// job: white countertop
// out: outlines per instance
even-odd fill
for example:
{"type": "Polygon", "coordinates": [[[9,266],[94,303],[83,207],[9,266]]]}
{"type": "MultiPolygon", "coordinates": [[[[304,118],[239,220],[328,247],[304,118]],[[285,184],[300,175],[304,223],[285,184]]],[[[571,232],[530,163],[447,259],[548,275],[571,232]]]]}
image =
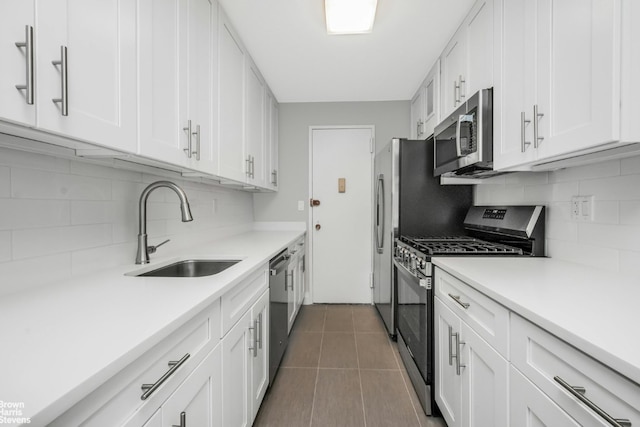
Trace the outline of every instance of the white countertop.
{"type": "Polygon", "coordinates": [[[243,259],[239,263],[214,276],[195,278],[130,277],[124,274],[142,269],[149,270],[178,259],[176,256],[162,257],[160,251],[152,256],[151,264],[144,266],[131,264],[62,282],[32,289],[0,299],[1,351],[0,400],[6,402],[24,402],[23,416],[32,418],[32,423],[40,425],[51,421],[197,314],[299,237],[305,231],[254,231],[196,246],[181,254],[179,258],[220,259],[243,259]]]}
{"type": "Polygon", "coordinates": [[[586,353],[640,385],[640,344],[636,338],[640,315],[640,278],[596,269],[572,263],[547,258],[477,257],[435,257],[433,263],[515,312],[586,353]]]}

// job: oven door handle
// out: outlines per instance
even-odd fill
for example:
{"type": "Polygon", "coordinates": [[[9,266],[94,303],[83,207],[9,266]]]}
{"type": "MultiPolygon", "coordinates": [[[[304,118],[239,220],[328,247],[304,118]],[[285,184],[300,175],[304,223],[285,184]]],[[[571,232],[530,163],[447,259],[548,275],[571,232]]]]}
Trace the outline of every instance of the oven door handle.
{"type": "Polygon", "coordinates": [[[426,289],[427,291],[432,289],[431,281],[431,277],[421,278],[409,270],[403,265],[401,264],[394,258],[393,263],[398,270],[398,272],[416,284],[416,285],[426,289]]]}

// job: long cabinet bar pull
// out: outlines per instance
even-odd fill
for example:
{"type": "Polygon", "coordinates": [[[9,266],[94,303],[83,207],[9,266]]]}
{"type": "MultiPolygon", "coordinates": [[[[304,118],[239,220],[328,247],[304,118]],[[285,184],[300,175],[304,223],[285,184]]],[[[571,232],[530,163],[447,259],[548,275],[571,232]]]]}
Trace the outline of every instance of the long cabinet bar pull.
{"type": "Polygon", "coordinates": [[[192,134],[193,136],[192,127],[192,121],[188,119],[187,123],[187,127],[183,127],[183,131],[185,131],[187,135],[187,148],[183,149],[189,159],[190,158],[192,157],[192,134]]]}
{"type": "Polygon", "coordinates": [[[459,299],[462,298],[458,295],[454,295],[450,293],[449,292],[448,296],[465,309],[469,309],[467,308],[471,305],[468,303],[463,302],[459,299]]]}
{"type": "Polygon", "coordinates": [[[195,135],[196,141],[195,147],[196,145],[195,151],[191,151],[191,153],[196,155],[196,160],[200,162],[200,137],[201,139],[200,124],[196,125],[196,131],[192,134],[195,135]]]}
{"type": "Polygon", "coordinates": [[[454,107],[457,106],[458,102],[460,102],[459,95],[458,96],[460,87],[457,81],[454,81],[454,107]]]}
{"type": "Polygon", "coordinates": [[[144,392],[141,396],[141,400],[145,400],[161,386],[170,376],[174,374],[179,367],[190,357],[190,353],[186,353],[180,360],[176,361],[169,361],[168,364],[170,367],[170,369],[162,375],[162,377],[152,384],[143,384],[141,387],[144,392]]]}
{"type": "Polygon", "coordinates": [[[572,386],[558,376],[554,376],[554,380],[558,383],[571,394],[614,427],[631,427],[632,423],[627,419],[617,419],[612,417],[599,407],[584,396],[586,390],[584,387],[572,386]]]}
{"type": "Polygon", "coordinates": [[[456,357],[455,355],[456,361],[456,373],[459,377],[461,374],[461,368],[463,368],[467,366],[465,365],[461,365],[460,359],[461,347],[461,346],[465,344],[464,342],[460,341],[460,335],[459,333],[455,333],[454,335],[456,339],[456,357]]]}
{"type": "Polygon", "coordinates": [[[172,425],[172,427],[187,427],[186,420],[186,411],[185,413],[184,411],[180,413],[180,424],[178,425],[172,425]]]}
{"type": "Polygon", "coordinates": [[[540,144],[544,139],[543,137],[539,137],[539,122],[540,118],[544,117],[544,114],[538,112],[538,106],[536,103],[533,108],[534,114],[533,112],[534,130],[534,148],[538,148],[540,144]]]}
{"type": "Polygon", "coordinates": [[[61,82],[61,97],[52,99],[53,102],[57,104],[61,104],[61,112],[62,116],[68,116],[68,69],[67,50],[67,46],[61,46],[60,53],[60,60],[55,60],[51,62],[55,67],[60,66],[61,82]]]}
{"type": "Polygon", "coordinates": [[[263,328],[262,313],[259,313],[257,323],[258,325],[257,342],[259,349],[262,349],[263,339],[262,341],[263,332],[263,328]]]}
{"type": "Polygon", "coordinates": [[[459,102],[463,102],[462,101],[461,99],[467,97],[465,96],[466,88],[466,82],[465,78],[461,75],[459,77],[459,102]],[[465,90],[463,93],[463,84],[465,84],[465,90]]]}
{"type": "Polygon", "coordinates": [[[254,320],[254,325],[253,327],[249,327],[248,330],[253,332],[253,345],[249,347],[249,350],[253,352],[253,358],[257,357],[257,350],[258,346],[257,341],[257,333],[258,329],[257,324],[257,320],[254,320]]]}
{"type": "Polygon", "coordinates": [[[448,326],[448,331],[449,337],[448,335],[449,353],[449,366],[453,366],[453,359],[454,357],[452,347],[452,343],[453,331],[452,326],[448,326]]]}
{"type": "Polygon", "coordinates": [[[26,85],[16,85],[15,87],[19,90],[25,90],[25,95],[27,104],[32,105],[34,104],[34,55],[33,32],[33,26],[25,25],[25,42],[16,42],[15,45],[19,48],[25,48],[26,70],[26,85]]]}
{"type": "Polygon", "coordinates": [[[245,160],[245,173],[250,179],[251,175],[250,162],[251,156],[247,154],[247,158],[245,160]]]}
{"type": "Polygon", "coordinates": [[[527,147],[531,143],[526,141],[526,125],[530,123],[531,122],[530,120],[526,120],[525,112],[521,112],[521,152],[525,152],[527,147]]]}

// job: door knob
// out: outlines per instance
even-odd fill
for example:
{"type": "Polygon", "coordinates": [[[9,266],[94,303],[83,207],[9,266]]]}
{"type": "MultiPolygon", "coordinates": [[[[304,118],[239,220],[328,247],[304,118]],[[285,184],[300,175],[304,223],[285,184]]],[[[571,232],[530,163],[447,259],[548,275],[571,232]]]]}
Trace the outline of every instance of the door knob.
{"type": "Polygon", "coordinates": [[[320,205],[320,201],[316,199],[310,199],[310,205],[311,207],[318,206],[320,205]]]}
{"type": "Polygon", "coordinates": [[[320,224],[316,224],[315,227],[316,230],[320,230],[321,229],[321,225],[320,224]]]}

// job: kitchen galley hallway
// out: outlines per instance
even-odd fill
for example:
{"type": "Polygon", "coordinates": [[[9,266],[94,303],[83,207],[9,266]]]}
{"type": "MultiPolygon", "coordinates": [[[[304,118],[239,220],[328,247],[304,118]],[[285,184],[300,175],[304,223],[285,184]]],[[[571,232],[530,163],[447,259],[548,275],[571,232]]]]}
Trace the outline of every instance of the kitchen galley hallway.
{"type": "Polygon", "coordinates": [[[267,394],[253,426],[303,427],[345,426],[446,427],[444,420],[425,416],[413,389],[396,348],[396,343],[390,340],[374,307],[370,305],[308,305],[302,307],[291,334],[288,348],[274,382],[267,394]]]}

